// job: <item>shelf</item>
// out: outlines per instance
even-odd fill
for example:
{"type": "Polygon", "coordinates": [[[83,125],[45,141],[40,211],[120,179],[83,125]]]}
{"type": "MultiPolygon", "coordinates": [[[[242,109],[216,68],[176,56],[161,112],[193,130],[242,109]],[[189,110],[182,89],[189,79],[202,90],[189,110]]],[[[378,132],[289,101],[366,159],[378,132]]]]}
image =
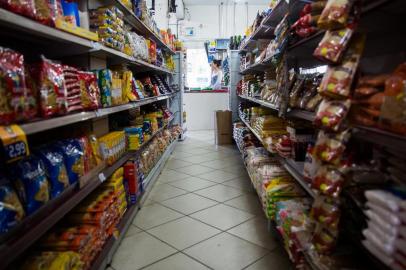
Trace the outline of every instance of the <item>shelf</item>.
{"type": "Polygon", "coordinates": [[[375,128],[356,126],[352,131],[353,136],[361,140],[364,140],[375,144],[394,149],[405,152],[406,150],[406,137],[382,130],[375,128]]]}
{"type": "Polygon", "coordinates": [[[280,0],[273,10],[263,19],[262,24],[265,25],[275,28],[279,23],[288,11],[289,9],[289,0],[280,0]]]}
{"type": "MultiPolygon", "coordinates": [[[[117,226],[119,233],[118,237],[112,236],[107,240],[102,250],[98,255],[94,261],[90,269],[95,270],[105,269],[112,259],[120,244],[139,210],[142,205],[143,200],[145,200],[149,192],[144,192],[139,199],[136,204],[129,207],[126,212],[117,226]]],[[[145,189],[150,189],[160,173],[163,167],[170,155],[173,151],[177,143],[176,139],[169,145],[158,161],[145,179],[149,185],[145,189]]]]}
{"type": "MultiPolygon", "coordinates": [[[[290,159],[288,159],[278,156],[278,160],[300,185],[312,198],[315,198],[316,194],[314,192],[309,186],[304,179],[303,174],[304,162],[296,162],[290,159]]],[[[263,145],[264,143],[262,137],[254,130],[246,120],[240,117],[241,120],[250,130],[257,138],[263,145]]]]}
{"type": "Polygon", "coordinates": [[[64,116],[58,117],[22,124],[20,126],[24,131],[26,135],[29,135],[55,128],[89,120],[109,115],[115,113],[143,106],[144,105],[152,103],[170,98],[174,94],[169,94],[156,97],[147,98],[142,100],[118,106],[107,108],[98,109],[98,110],[90,112],[84,112],[76,113],[64,116]]]}
{"type": "MultiPolygon", "coordinates": [[[[164,67],[160,67],[149,63],[139,59],[136,59],[124,53],[108,47],[100,43],[89,40],[63,31],[52,27],[47,26],[25,17],[13,13],[4,9],[0,8],[0,29],[2,38],[16,39],[22,41],[16,46],[19,47],[29,46],[26,44],[36,43],[41,50],[46,53],[48,57],[64,57],[89,53],[94,56],[99,57],[105,57],[116,60],[116,62],[125,62],[142,68],[142,71],[154,71],[163,73],[172,74],[173,72],[164,67]]],[[[7,45],[7,43],[1,45],[7,45]]]]}
{"type": "Polygon", "coordinates": [[[124,5],[122,4],[120,0],[107,0],[102,2],[113,4],[119,8],[124,14],[124,20],[129,24],[136,29],[137,32],[145,37],[150,39],[156,42],[157,46],[161,48],[165,51],[173,55],[175,52],[166,44],[163,41],[159,36],[159,35],[152,30],[137,17],[136,17],[134,13],[124,5]]]}
{"type": "Polygon", "coordinates": [[[0,269],[5,269],[15,259],[33,244],[76,206],[97,188],[102,184],[102,179],[106,179],[110,176],[128,160],[134,156],[139,152],[158,134],[169,125],[169,121],[165,125],[152,135],[149,140],[143,143],[137,151],[128,152],[111,166],[107,167],[101,172],[90,177],[91,179],[84,187],[78,190],[78,183],[69,187],[61,195],[47,203],[31,216],[28,217],[11,232],[12,235],[5,235],[6,239],[0,246],[0,259],[2,262],[0,269]]]}

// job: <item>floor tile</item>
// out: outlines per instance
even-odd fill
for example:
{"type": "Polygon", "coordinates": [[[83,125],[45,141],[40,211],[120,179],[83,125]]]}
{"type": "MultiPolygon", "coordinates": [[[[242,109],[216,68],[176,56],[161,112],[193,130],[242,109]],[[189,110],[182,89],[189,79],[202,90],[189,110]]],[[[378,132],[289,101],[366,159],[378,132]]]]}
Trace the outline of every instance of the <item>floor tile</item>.
{"type": "Polygon", "coordinates": [[[245,222],[240,225],[233,228],[227,231],[232,234],[248,241],[255,244],[268,249],[271,250],[275,249],[278,245],[277,241],[270,233],[267,228],[267,220],[262,217],[258,217],[245,222]]]}
{"type": "Polygon", "coordinates": [[[196,155],[201,155],[209,153],[211,153],[211,151],[206,149],[200,148],[192,148],[188,149],[185,149],[181,151],[184,152],[196,155]]]}
{"type": "Polygon", "coordinates": [[[113,268],[123,270],[132,270],[139,269],[150,264],[162,259],[172,254],[176,253],[176,250],[155,238],[144,232],[142,232],[133,236],[126,238],[122,241],[120,246],[113,258],[112,265],[113,268]]]}
{"type": "Polygon", "coordinates": [[[136,216],[133,222],[134,225],[142,229],[148,229],[162,224],[176,219],[182,217],[183,215],[179,213],[161,205],[157,204],[153,204],[142,208],[136,216]]]}
{"type": "Polygon", "coordinates": [[[171,156],[177,159],[185,159],[185,158],[193,156],[193,154],[189,153],[182,152],[180,151],[176,151],[178,152],[173,152],[171,156]]]}
{"type": "Polygon", "coordinates": [[[201,163],[209,161],[211,161],[211,158],[203,155],[194,155],[186,158],[184,158],[182,159],[192,163],[197,164],[203,165],[201,163]]]}
{"type": "Polygon", "coordinates": [[[134,225],[132,224],[130,224],[130,226],[126,233],[124,237],[128,237],[136,234],[142,232],[142,230],[134,225]]]}
{"type": "Polygon", "coordinates": [[[217,184],[217,183],[201,179],[202,178],[192,177],[181,180],[168,183],[175,187],[183,189],[190,192],[209,187],[217,184]]]}
{"type": "Polygon", "coordinates": [[[194,218],[203,222],[209,225],[213,226],[222,230],[226,230],[238,225],[254,217],[252,214],[239,210],[238,209],[221,204],[214,206],[190,215],[190,217],[194,218]]]}
{"type": "Polygon", "coordinates": [[[158,202],[161,201],[169,199],[183,194],[187,193],[186,191],[172,186],[168,184],[162,184],[156,186],[152,189],[148,198],[158,202]]]}
{"type": "Polygon", "coordinates": [[[220,184],[235,188],[243,190],[247,192],[255,192],[255,191],[251,182],[249,178],[245,177],[238,177],[231,180],[226,181],[220,184]]]}
{"type": "Polygon", "coordinates": [[[157,203],[151,199],[147,198],[142,205],[143,207],[157,203]]]}
{"type": "Polygon", "coordinates": [[[177,253],[177,254],[171,256],[158,262],[151,265],[143,269],[144,270],[208,270],[210,269],[205,266],[185,255],[181,253],[177,253]]]}
{"type": "Polygon", "coordinates": [[[217,270],[236,270],[241,269],[256,261],[267,253],[267,250],[257,246],[226,233],[223,233],[219,235],[209,239],[184,251],[185,253],[212,268],[217,270]]]}
{"type": "Polygon", "coordinates": [[[210,160],[209,161],[201,163],[200,164],[200,165],[215,169],[220,169],[225,168],[230,166],[226,161],[225,159],[219,159],[213,160],[209,157],[206,157],[210,160]]]}
{"type": "Polygon", "coordinates": [[[187,161],[176,159],[170,159],[172,160],[168,160],[165,166],[170,169],[176,169],[192,165],[193,163],[187,161]]]}
{"type": "Polygon", "coordinates": [[[213,169],[199,165],[193,165],[185,167],[178,169],[177,170],[177,171],[194,176],[208,172],[212,171],[213,169]]]}
{"type": "Polygon", "coordinates": [[[189,175],[178,171],[167,169],[169,170],[164,170],[161,174],[158,179],[158,181],[163,182],[168,182],[177,181],[191,176],[189,175]]]}
{"type": "Polygon", "coordinates": [[[182,195],[175,198],[171,199],[161,202],[161,204],[172,209],[182,213],[186,215],[202,210],[215,205],[217,204],[217,202],[191,193],[190,194],[182,195]]]}
{"type": "Polygon", "coordinates": [[[200,190],[193,192],[204,197],[215,200],[219,202],[223,202],[232,199],[241,195],[245,193],[241,190],[226,186],[222,185],[215,185],[217,186],[210,187],[200,190]]]}
{"type": "Polygon", "coordinates": [[[284,252],[284,251],[278,248],[265,256],[256,262],[244,269],[247,270],[293,270],[294,268],[291,263],[288,257],[284,252]]]}
{"type": "Polygon", "coordinates": [[[259,201],[258,196],[255,194],[247,194],[240,196],[231,200],[224,202],[224,204],[231,206],[250,213],[256,215],[263,215],[264,213],[262,206],[259,201]]]}
{"type": "Polygon", "coordinates": [[[230,180],[237,177],[233,174],[228,172],[226,172],[219,170],[215,170],[213,171],[201,174],[198,175],[199,178],[205,179],[213,182],[220,183],[230,180]]]}
{"type": "Polygon", "coordinates": [[[222,168],[222,170],[227,172],[234,173],[236,172],[241,173],[246,173],[246,167],[242,164],[240,165],[233,165],[222,168]]]}
{"type": "Polygon", "coordinates": [[[221,232],[221,231],[214,228],[203,223],[188,217],[184,217],[171,222],[170,222],[154,228],[147,232],[151,234],[168,244],[174,247],[179,250],[182,250],[195,244],[211,237],[221,232]]]}

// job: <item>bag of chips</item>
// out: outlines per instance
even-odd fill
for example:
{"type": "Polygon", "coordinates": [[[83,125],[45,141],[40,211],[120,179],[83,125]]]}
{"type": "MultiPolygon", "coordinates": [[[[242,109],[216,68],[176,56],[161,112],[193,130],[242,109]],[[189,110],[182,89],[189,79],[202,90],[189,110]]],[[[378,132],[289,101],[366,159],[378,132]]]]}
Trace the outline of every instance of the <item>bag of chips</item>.
{"type": "Polygon", "coordinates": [[[23,207],[15,191],[12,187],[10,183],[8,183],[6,179],[1,179],[0,182],[0,235],[6,233],[20,222],[21,222],[25,215],[23,207]]]}
{"type": "Polygon", "coordinates": [[[49,181],[50,187],[50,198],[55,198],[65,190],[69,185],[69,181],[66,169],[64,162],[63,157],[60,153],[56,151],[51,149],[51,147],[44,147],[38,150],[37,155],[42,161],[45,166],[46,175],[49,181]]]}
{"type": "Polygon", "coordinates": [[[78,73],[81,93],[81,98],[83,109],[88,110],[93,110],[97,109],[101,106],[100,99],[100,92],[96,77],[94,73],[88,72],[79,71],[78,73]]]}
{"type": "Polygon", "coordinates": [[[101,97],[101,103],[103,107],[109,107],[113,105],[112,102],[112,74],[111,70],[107,69],[103,69],[103,70],[98,71],[98,81],[101,97]]]}
{"type": "Polygon", "coordinates": [[[31,215],[43,205],[48,202],[50,197],[49,192],[49,184],[46,175],[44,166],[42,162],[38,157],[32,155],[18,162],[13,169],[13,173],[15,174],[15,178],[14,182],[18,192],[20,198],[23,202],[27,215],[31,215]]]}
{"type": "Polygon", "coordinates": [[[11,12],[26,16],[30,18],[35,19],[35,10],[34,1],[32,0],[0,0],[0,6],[6,9],[11,11],[11,12]]]}

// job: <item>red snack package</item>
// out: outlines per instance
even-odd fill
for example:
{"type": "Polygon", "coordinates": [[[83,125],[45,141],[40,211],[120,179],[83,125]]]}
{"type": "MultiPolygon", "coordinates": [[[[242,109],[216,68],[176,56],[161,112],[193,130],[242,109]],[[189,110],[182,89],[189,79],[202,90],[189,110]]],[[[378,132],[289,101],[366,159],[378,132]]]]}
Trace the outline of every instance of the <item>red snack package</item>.
{"type": "Polygon", "coordinates": [[[35,11],[34,0],[0,0],[0,6],[5,8],[5,9],[9,10],[14,13],[15,13],[29,17],[35,20],[35,16],[36,12],[35,11]]]}
{"type": "Polygon", "coordinates": [[[312,182],[312,188],[316,190],[320,193],[331,197],[338,198],[340,194],[344,184],[345,179],[343,173],[338,169],[332,166],[321,166],[317,172],[312,182]]]}
{"type": "Polygon", "coordinates": [[[353,0],[328,0],[326,5],[322,12],[320,17],[318,21],[318,27],[324,29],[335,29],[345,27],[348,21],[352,5],[353,0]]]}
{"type": "Polygon", "coordinates": [[[323,131],[319,132],[316,144],[314,150],[314,154],[320,161],[332,164],[338,164],[344,152],[346,147],[346,143],[351,135],[348,129],[344,131],[339,133],[327,133],[323,131]]]}
{"type": "Polygon", "coordinates": [[[338,205],[334,202],[334,199],[324,196],[317,196],[312,206],[310,217],[311,215],[312,219],[324,227],[328,228],[331,230],[337,230],[339,222],[341,212],[338,205]]]}
{"type": "Polygon", "coordinates": [[[49,60],[42,56],[42,62],[33,68],[33,76],[36,78],[38,90],[40,97],[40,101],[41,115],[44,117],[49,117],[54,116],[58,114],[66,114],[68,105],[67,102],[67,92],[64,79],[63,73],[63,69],[62,65],[53,62],[49,60]]]}
{"type": "Polygon", "coordinates": [[[0,92],[2,101],[0,105],[0,124],[5,125],[32,118],[36,115],[36,101],[33,95],[32,89],[28,89],[25,80],[25,74],[24,59],[23,55],[12,50],[0,47],[0,92]]]}
{"type": "Polygon", "coordinates": [[[351,105],[351,100],[330,100],[324,99],[319,107],[314,121],[314,125],[325,130],[335,132],[339,131],[341,127],[343,122],[347,115],[351,105]]]}
{"type": "Polygon", "coordinates": [[[83,108],[86,110],[94,110],[100,107],[101,106],[100,97],[100,90],[98,86],[97,79],[94,73],[90,72],[87,72],[79,71],[78,76],[79,74],[79,81],[81,93],[81,97],[83,108]]]}
{"type": "Polygon", "coordinates": [[[127,186],[128,186],[129,196],[129,201],[131,204],[135,204],[136,202],[138,190],[138,171],[137,164],[133,161],[128,161],[124,166],[124,180],[127,186]]]}
{"type": "Polygon", "coordinates": [[[326,32],[323,38],[318,45],[313,55],[318,58],[326,61],[332,63],[337,63],[342,56],[348,44],[353,32],[353,30],[349,28],[345,28],[340,30],[326,31],[326,32]]]}
{"type": "Polygon", "coordinates": [[[56,19],[62,17],[62,10],[61,1],[55,0],[33,0],[34,1],[35,15],[35,20],[36,20],[41,23],[46,25],[55,26],[55,23],[56,19]]]}
{"type": "Polygon", "coordinates": [[[63,67],[63,71],[66,89],[67,91],[67,112],[72,112],[74,111],[83,109],[81,97],[81,92],[78,73],[78,70],[72,67],[65,65],[63,67]]]}
{"type": "Polygon", "coordinates": [[[355,35],[351,41],[348,49],[345,53],[342,60],[340,65],[334,66],[329,66],[323,78],[319,88],[319,93],[325,96],[330,96],[336,98],[348,98],[350,94],[351,87],[355,73],[356,72],[361,55],[364,48],[364,43],[365,39],[364,36],[359,35],[355,35]]]}

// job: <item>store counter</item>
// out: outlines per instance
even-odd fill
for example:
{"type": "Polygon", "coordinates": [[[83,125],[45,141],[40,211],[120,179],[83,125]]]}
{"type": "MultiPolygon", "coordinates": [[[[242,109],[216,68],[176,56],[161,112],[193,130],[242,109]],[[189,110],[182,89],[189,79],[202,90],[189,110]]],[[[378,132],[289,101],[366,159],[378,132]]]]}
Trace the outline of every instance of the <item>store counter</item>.
{"type": "Polygon", "coordinates": [[[187,116],[187,124],[188,130],[214,130],[214,112],[217,110],[227,110],[229,107],[229,91],[226,89],[222,89],[220,90],[201,90],[185,91],[184,98],[185,109],[187,116]]]}

